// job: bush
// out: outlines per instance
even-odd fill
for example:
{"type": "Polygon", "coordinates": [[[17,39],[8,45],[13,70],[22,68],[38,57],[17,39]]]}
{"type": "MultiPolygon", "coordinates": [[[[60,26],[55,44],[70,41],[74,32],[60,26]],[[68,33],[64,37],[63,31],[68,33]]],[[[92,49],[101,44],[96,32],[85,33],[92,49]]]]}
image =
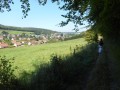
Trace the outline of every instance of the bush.
{"type": "Polygon", "coordinates": [[[90,43],[99,41],[98,40],[98,36],[94,31],[90,30],[88,30],[87,32],[86,30],[85,36],[85,40],[89,42],[90,43]]]}
{"type": "Polygon", "coordinates": [[[15,75],[13,73],[15,69],[15,68],[12,67],[13,61],[14,63],[14,58],[8,59],[7,60],[6,56],[1,57],[0,55],[0,89],[3,89],[1,90],[6,89],[4,90],[9,89],[10,90],[10,88],[13,88],[14,84],[13,86],[13,82],[15,81],[15,75]]]}

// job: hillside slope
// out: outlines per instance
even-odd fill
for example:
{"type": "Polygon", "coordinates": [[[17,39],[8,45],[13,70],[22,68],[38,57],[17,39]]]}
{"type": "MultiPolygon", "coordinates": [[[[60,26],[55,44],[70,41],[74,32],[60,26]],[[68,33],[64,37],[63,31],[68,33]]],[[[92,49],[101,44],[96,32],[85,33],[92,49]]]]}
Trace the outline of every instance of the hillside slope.
{"type": "Polygon", "coordinates": [[[0,29],[5,30],[9,30],[22,31],[32,32],[36,33],[45,34],[49,34],[57,32],[55,31],[46,29],[40,28],[26,27],[21,27],[9,26],[1,25],[0,23],[0,29]]]}

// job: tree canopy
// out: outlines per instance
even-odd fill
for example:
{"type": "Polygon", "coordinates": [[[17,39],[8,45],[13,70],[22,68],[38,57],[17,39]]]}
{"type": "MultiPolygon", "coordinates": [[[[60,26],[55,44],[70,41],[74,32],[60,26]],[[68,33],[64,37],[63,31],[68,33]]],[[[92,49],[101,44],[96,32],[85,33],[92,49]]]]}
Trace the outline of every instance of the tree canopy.
{"type": "MultiPolygon", "coordinates": [[[[79,25],[83,25],[84,23],[84,21],[88,21],[91,26],[95,32],[96,31],[102,33],[104,36],[114,38],[118,38],[120,34],[120,4],[120,0],[51,0],[53,3],[56,2],[58,3],[60,9],[67,11],[65,15],[61,15],[66,18],[68,19],[66,21],[62,21],[61,26],[67,25],[69,22],[73,22],[75,25],[75,26],[79,25]]],[[[15,3],[13,1],[13,0],[0,0],[0,11],[3,12],[4,12],[4,10],[10,11],[11,9],[10,5],[15,3]]],[[[20,0],[21,4],[22,11],[25,18],[27,16],[29,11],[30,11],[30,5],[29,0],[20,0]]],[[[38,3],[41,5],[45,5],[47,2],[47,0],[38,0],[38,3]]]]}

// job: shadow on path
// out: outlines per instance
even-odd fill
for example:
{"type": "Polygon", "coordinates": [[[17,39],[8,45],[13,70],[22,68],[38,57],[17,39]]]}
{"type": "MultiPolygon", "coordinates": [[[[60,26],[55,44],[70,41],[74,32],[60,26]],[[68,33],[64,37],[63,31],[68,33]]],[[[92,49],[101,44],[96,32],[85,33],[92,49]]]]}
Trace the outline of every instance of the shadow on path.
{"type": "Polygon", "coordinates": [[[111,83],[110,79],[111,81],[110,77],[110,73],[108,64],[108,60],[105,49],[102,54],[99,56],[98,57],[96,61],[96,65],[95,66],[91,72],[88,78],[87,85],[86,83],[86,88],[83,90],[111,90],[110,87],[110,81],[111,83]]]}

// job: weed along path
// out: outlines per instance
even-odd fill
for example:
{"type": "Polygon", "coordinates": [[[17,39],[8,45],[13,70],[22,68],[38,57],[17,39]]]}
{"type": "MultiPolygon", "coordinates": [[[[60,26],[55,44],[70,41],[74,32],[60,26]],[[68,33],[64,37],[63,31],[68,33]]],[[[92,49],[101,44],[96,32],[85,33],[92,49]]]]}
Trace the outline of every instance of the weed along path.
{"type": "MultiPolygon", "coordinates": [[[[109,62],[108,57],[105,50],[104,51],[102,54],[103,55],[98,56],[97,61],[96,59],[96,63],[94,67],[90,73],[90,76],[89,74],[88,78],[85,88],[82,90],[111,90],[110,84],[111,82],[111,76],[110,78],[111,74],[109,70],[109,63],[108,65],[109,62]]],[[[116,90],[115,88],[114,90],[116,90]]]]}

